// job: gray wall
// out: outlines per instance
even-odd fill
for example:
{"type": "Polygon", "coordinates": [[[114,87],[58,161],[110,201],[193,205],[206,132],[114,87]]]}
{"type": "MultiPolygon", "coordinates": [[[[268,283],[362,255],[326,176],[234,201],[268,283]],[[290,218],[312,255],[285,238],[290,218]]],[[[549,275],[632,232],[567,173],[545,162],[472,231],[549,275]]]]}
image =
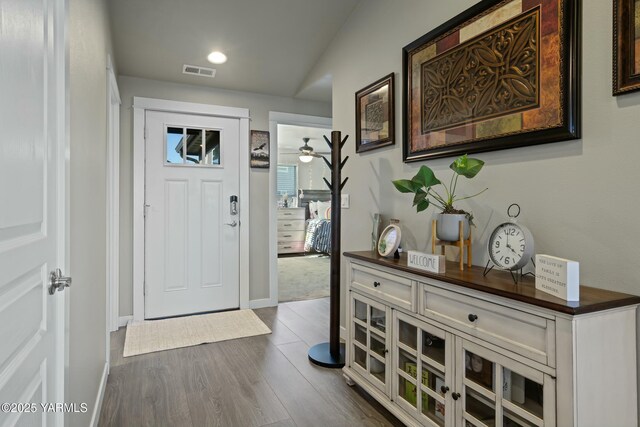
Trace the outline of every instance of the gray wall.
{"type": "MultiPolygon", "coordinates": [[[[640,153],[640,93],[611,97],[612,25],[612,1],[583,1],[583,140],[477,154],[487,163],[485,169],[472,181],[464,182],[463,192],[470,194],[488,186],[488,192],[462,205],[474,212],[478,226],[475,231],[473,260],[475,264],[484,264],[487,259],[486,243],[492,229],[506,218],[505,210],[510,203],[518,202],[522,209],[520,221],[530,229],[535,237],[536,251],[580,261],[582,283],[612,290],[640,294],[639,278],[636,269],[640,231],[637,214],[640,204],[637,198],[640,173],[636,163],[640,153]]],[[[333,75],[333,128],[351,136],[343,155],[351,155],[343,174],[351,178],[344,191],[351,194],[351,208],[343,213],[342,246],[344,250],[368,249],[371,222],[366,220],[376,211],[401,220],[405,248],[429,251],[430,223],[434,209],[417,215],[412,208],[410,196],[399,194],[392,186],[391,179],[411,177],[421,164],[403,164],[401,141],[401,89],[402,47],[474,4],[472,0],[410,0],[399,1],[371,0],[360,3],[308,79],[327,74],[333,75]],[[356,155],[353,140],[355,109],[353,99],[355,92],[390,72],[396,72],[396,146],[356,155]]],[[[448,167],[453,158],[428,161],[438,176],[449,178],[448,167]]]]}
{"type": "Polygon", "coordinates": [[[111,38],[105,0],[69,0],[70,76],[70,224],[70,265],[73,283],[70,293],[69,371],[68,402],[86,402],[89,406],[87,413],[69,414],[70,426],[85,426],[89,425],[106,360],[106,138],[107,131],[106,116],[106,89],[107,85],[106,62],[107,54],[111,52],[111,38]]]}
{"type": "MultiPolygon", "coordinates": [[[[121,129],[120,222],[121,226],[120,239],[120,313],[122,317],[133,313],[132,299],[132,187],[133,183],[132,104],[134,96],[237,107],[249,108],[251,116],[251,130],[269,130],[268,113],[272,111],[331,117],[331,105],[327,103],[305,101],[288,98],[251,93],[216,89],[199,86],[171,83],[125,76],[120,76],[118,80],[122,99],[121,118],[121,129]]],[[[268,233],[268,214],[269,177],[267,169],[250,169],[250,222],[251,226],[250,247],[251,266],[250,277],[250,300],[269,298],[268,233]]]]}

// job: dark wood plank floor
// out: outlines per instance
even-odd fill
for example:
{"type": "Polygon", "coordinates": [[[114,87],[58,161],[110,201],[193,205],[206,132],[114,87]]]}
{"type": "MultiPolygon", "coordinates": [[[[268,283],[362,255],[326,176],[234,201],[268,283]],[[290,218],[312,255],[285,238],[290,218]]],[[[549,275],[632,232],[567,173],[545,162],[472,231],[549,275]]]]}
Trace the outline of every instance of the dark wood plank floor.
{"type": "Polygon", "coordinates": [[[347,387],[340,370],[322,369],[310,363],[307,357],[308,346],[328,340],[329,307],[328,298],[315,300],[284,303],[278,307],[255,310],[258,315],[272,330],[272,334],[124,358],[122,356],[125,328],[113,333],[111,339],[111,370],[106,389],[99,423],[100,427],[179,426],[303,427],[312,426],[402,426],[402,424],[358,387],[347,387]]]}

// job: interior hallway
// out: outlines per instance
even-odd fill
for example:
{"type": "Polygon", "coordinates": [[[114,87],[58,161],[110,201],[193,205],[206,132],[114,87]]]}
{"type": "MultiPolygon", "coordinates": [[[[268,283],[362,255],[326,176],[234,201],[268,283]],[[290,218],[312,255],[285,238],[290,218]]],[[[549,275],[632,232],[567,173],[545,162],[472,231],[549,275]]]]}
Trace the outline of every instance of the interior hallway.
{"type": "Polygon", "coordinates": [[[284,303],[276,307],[254,310],[272,330],[271,334],[154,353],[126,358],[122,358],[125,327],[111,334],[111,371],[107,385],[99,425],[123,427],[130,426],[247,426],[299,427],[316,426],[403,426],[400,422],[358,388],[347,386],[342,376],[342,371],[320,368],[308,362],[307,351],[310,346],[328,340],[329,318],[329,299],[321,299],[284,303]]]}

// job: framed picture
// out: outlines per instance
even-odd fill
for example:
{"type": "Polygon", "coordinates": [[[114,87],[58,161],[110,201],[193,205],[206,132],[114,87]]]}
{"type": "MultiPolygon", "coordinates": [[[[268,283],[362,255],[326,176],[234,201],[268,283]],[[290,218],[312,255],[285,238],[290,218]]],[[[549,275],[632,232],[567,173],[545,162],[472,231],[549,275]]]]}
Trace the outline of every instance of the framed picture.
{"type": "Polygon", "coordinates": [[[580,41],[579,0],[483,0],[405,47],[403,51],[403,161],[408,162],[574,139],[580,138],[580,41]]]}
{"type": "Polygon", "coordinates": [[[270,135],[268,131],[251,130],[250,147],[250,166],[253,168],[269,168],[270,162],[270,157],[269,153],[270,145],[270,135]]]}
{"type": "Polygon", "coordinates": [[[640,90],[640,0],[613,0],[613,39],[613,95],[618,95],[634,91],[640,90]]]}
{"type": "Polygon", "coordinates": [[[391,73],[356,93],[356,153],[363,152],[377,148],[394,144],[394,117],[394,74],[391,73]]]}

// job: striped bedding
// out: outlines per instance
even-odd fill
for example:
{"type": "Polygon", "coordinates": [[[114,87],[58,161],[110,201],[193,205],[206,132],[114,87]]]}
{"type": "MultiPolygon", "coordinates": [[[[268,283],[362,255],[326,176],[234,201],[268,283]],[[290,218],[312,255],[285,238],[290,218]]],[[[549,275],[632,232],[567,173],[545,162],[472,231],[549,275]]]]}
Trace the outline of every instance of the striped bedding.
{"type": "Polygon", "coordinates": [[[307,229],[304,248],[305,252],[315,251],[327,254],[331,252],[331,224],[330,220],[318,219],[313,219],[308,221],[307,229]]]}

